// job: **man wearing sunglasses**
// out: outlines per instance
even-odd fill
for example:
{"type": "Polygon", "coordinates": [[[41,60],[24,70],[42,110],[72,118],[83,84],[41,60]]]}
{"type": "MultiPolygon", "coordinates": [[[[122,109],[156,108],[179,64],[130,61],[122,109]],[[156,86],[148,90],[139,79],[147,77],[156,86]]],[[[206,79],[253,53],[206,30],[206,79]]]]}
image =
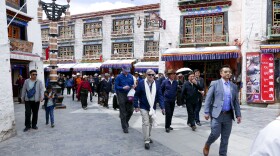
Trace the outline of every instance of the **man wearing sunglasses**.
{"type": "Polygon", "coordinates": [[[25,128],[23,131],[25,132],[29,130],[31,128],[36,130],[38,129],[37,124],[40,101],[43,101],[44,95],[44,88],[41,81],[37,79],[37,71],[35,70],[31,70],[30,73],[30,78],[25,81],[22,90],[22,96],[21,94],[22,101],[25,101],[25,128]],[[34,90],[35,88],[35,93],[33,92],[35,94],[29,94],[29,95],[33,95],[30,97],[28,94],[28,92],[32,92],[32,88],[34,90]],[[32,124],[31,121],[31,111],[32,113],[32,124]]]}
{"type": "Polygon", "coordinates": [[[142,129],[144,137],[145,147],[146,150],[150,149],[150,143],[153,143],[150,137],[151,136],[151,132],[152,126],[156,124],[155,117],[156,117],[155,113],[156,107],[156,103],[160,103],[159,104],[163,114],[165,113],[164,106],[163,95],[162,97],[161,89],[159,83],[154,80],[155,74],[155,73],[152,69],[148,69],[146,73],[147,77],[142,81],[139,82],[134,97],[134,104],[135,110],[136,112],[140,111],[142,116],[142,129]]]}

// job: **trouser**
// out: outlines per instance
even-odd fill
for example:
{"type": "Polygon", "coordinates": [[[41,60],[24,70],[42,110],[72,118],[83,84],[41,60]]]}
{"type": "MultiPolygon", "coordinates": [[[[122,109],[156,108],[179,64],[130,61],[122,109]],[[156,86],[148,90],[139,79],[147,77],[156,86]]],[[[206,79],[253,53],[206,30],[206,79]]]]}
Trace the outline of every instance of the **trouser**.
{"type": "Polygon", "coordinates": [[[117,98],[118,98],[120,114],[121,124],[123,129],[127,129],[128,127],[128,123],[132,115],[134,110],[133,105],[132,103],[128,102],[127,93],[117,93],[117,98]]]}
{"type": "Polygon", "coordinates": [[[87,107],[87,102],[88,94],[84,93],[81,93],[80,96],[82,107],[83,108],[87,107]]]}
{"type": "Polygon", "coordinates": [[[72,88],[72,100],[74,101],[75,96],[75,92],[76,92],[75,88],[72,88]]]}
{"type": "Polygon", "coordinates": [[[182,106],[182,102],[181,91],[177,91],[177,106],[182,106]]]}
{"type": "Polygon", "coordinates": [[[70,95],[71,89],[71,87],[67,87],[67,95],[70,95]]]}
{"type": "Polygon", "coordinates": [[[209,146],[216,141],[219,137],[221,134],[221,139],[219,153],[220,156],[225,156],[227,155],[228,141],[231,133],[232,125],[232,113],[226,114],[221,113],[218,118],[212,118],[211,121],[211,132],[206,143],[209,146]]]}
{"type": "Polygon", "coordinates": [[[196,103],[195,112],[195,119],[196,123],[200,123],[200,119],[199,115],[202,105],[202,98],[199,98],[199,100],[197,104],[196,103]]]}
{"type": "Polygon", "coordinates": [[[172,122],[172,118],[174,110],[175,105],[175,101],[165,101],[165,114],[166,112],[165,117],[165,128],[170,128],[171,122],[172,122]]]}
{"type": "Polygon", "coordinates": [[[100,93],[102,94],[103,105],[104,107],[108,107],[109,93],[104,92],[100,93]]]}
{"type": "Polygon", "coordinates": [[[150,139],[152,126],[152,119],[150,115],[149,116],[149,111],[148,111],[144,109],[140,109],[140,110],[142,117],[142,129],[144,138],[144,142],[146,143],[150,143],[150,139]]]}
{"type": "Polygon", "coordinates": [[[25,127],[27,128],[31,128],[31,122],[32,124],[32,127],[36,127],[38,119],[38,114],[40,102],[30,101],[25,101],[25,127]],[[32,114],[32,122],[31,121],[31,112],[32,114]]]}
{"type": "Polygon", "coordinates": [[[18,102],[21,103],[23,101],[21,99],[22,87],[19,87],[18,90],[18,102]]]}
{"type": "Polygon", "coordinates": [[[191,126],[195,126],[195,109],[197,104],[194,102],[187,102],[186,107],[187,107],[188,117],[188,122],[186,123],[191,124],[191,126]]]}
{"type": "Polygon", "coordinates": [[[49,116],[50,118],[51,123],[53,126],[54,122],[54,106],[47,106],[49,107],[45,107],[46,115],[46,121],[47,125],[49,122],[49,116]]]}
{"type": "Polygon", "coordinates": [[[62,87],[61,87],[61,93],[63,96],[64,90],[66,88],[62,87]]]}
{"type": "Polygon", "coordinates": [[[94,93],[94,86],[91,86],[92,92],[92,94],[90,94],[90,101],[94,100],[93,99],[94,93]]]}

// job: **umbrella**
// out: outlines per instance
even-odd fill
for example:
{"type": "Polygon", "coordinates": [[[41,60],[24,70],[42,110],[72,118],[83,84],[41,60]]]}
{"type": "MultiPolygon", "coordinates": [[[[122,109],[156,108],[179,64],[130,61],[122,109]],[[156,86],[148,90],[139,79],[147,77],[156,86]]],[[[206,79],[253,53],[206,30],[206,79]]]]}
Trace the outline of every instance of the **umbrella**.
{"type": "Polygon", "coordinates": [[[178,75],[178,73],[189,72],[193,70],[189,68],[182,68],[180,70],[179,68],[176,72],[178,75]]]}

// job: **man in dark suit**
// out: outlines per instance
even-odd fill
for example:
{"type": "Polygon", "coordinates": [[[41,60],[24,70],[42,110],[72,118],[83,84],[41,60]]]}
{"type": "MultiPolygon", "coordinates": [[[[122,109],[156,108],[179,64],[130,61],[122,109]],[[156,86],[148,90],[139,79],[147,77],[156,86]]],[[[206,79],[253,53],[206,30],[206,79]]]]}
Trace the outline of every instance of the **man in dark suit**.
{"type": "Polygon", "coordinates": [[[204,79],[200,77],[200,70],[196,69],[194,70],[195,78],[198,84],[201,88],[202,89],[198,90],[198,102],[195,109],[195,121],[198,126],[201,126],[199,114],[202,106],[202,104],[204,93],[204,79]]]}
{"type": "Polygon", "coordinates": [[[221,134],[221,140],[219,152],[219,155],[226,156],[227,154],[228,142],[232,127],[232,121],[237,117],[237,124],[241,123],[241,115],[239,102],[238,97],[238,90],[236,85],[229,81],[232,74],[232,72],[229,66],[223,66],[220,70],[221,79],[211,82],[206,98],[205,103],[205,119],[208,120],[211,116],[211,133],[209,136],[203,149],[204,156],[208,156],[210,147],[210,145],[216,141],[221,134]]]}
{"type": "Polygon", "coordinates": [[[169,126],[171,126],[172,118],[174,110],[176,98],[177,89],[178,87],[178,83],[175,79],[176,75],[174,70],[172,69],[171,69],[167,71],[168,79],[164,80],[162,83],[161,87],[163,96],[164,96],[165,110],[166,114],[165,119],[165,128],[167,133],[171,132],[169,131],[172,130],[173,130],[173,128],[169,126]]]}
{"type": "Polygon", "coordinates": [[[109,108],[108,103],[109,96],[109,92],[110,92],[112,87],[111,85],[111,81],[109,80],[109,76],[111,76],[107,73],[105,73],[105,78],[101,81],[100,88],[100,93],[102,96],[103,101],[104,103],[103,107],[109,108]]]}
{"type": "Polygon", "coordinates": [[[195,79],[194,73],[193,72],[189,72],[187,75],[188,81],[185,82],[182,88],[182,94],[181,92],[182,99],[182,103],[186,104],[188,115],[188,122],[187,122],[190,126],[194,132],[196,128],[195,123],[195,109],[198,103],[199,94],[201,94],[197,91],[202,89],[201,88],[198,83],[195,79]]]}

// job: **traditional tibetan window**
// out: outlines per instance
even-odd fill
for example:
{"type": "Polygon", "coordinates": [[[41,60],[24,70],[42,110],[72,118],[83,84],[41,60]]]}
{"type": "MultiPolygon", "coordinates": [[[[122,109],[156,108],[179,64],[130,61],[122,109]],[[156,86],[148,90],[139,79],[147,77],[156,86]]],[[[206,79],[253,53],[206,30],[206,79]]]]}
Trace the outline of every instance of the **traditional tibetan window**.
{"type": "Polygon", "coordinates": [[[280,26],[280,0],[274,0],[273,3],[273,26],[280,26]]]}
{"type": "Polygon", "coordinates": [[[16,6],[19,6],[20,4],[20,0],[5,0],[8,2],[16,6]]]}
{"type": "Polygon", "coordinates": [[[41,29],[41,34],[42,40],[47,40],[49,36],[49,29],[47,28],[45,29],[41,29]]]}
{"type": "Polygon", "coordinates": [[[184,33],[183,35],[185,44],[186,43],[197,43],[212,42],[216,42],[224,39],[223,34],[224,36],[224,19],[223,14],[215,14],[217,15],[206,16],[202,16],[186,17],[184,20],[184,25],[185,25],[184,29],[184,33]]]}
{"type": "Polygon", "coordinates": [[[21,28],[17,26],[10,25],[8,28],[8,37],[11,38],[20,39],[21,28]]]}
{"type": "Polygon", "coordinates": [[[146,52],[158,52],[159,50],[159,42],[155,41],[146,41],[146,52]]]}
{"type": "Polygon", "coordinates": [[[73,25],[71,26],[60,26],[59,29],[59,36],[65,38],[74,38],[74,26],[73,25]]]}
{"type": "Polygon", "coordinates": [[[84,55],[87,56],[101,55],[102,51],[102,45],[101,44],[97,44],[95,45],[85,45],[84,48],[84,55]]]}
{"type": "Polygon", "coordinates": [[[133,51],[133,43],[129,42],[127,43],[113,43],[113,52],[112,52],[113,54],[120,53],[132,53],[133,51]]]}
{"type": "Polygon", "coordinates": [[[61,59],[65,58],[66,59],[75,57],[74,56],[74,47],[72,46],[66,46],[64,47],[59,47],[59,57],[63,58],[61,59]]]}
{"type": "Polygon", "coordinates": [[[158,29],[159,29],[160,25],[159,20],[158,18],[159,14],[158,12],[154,13],[150,13],[150,15],[145,16],[145,30],[158,29]]]}
{"type": "Polygon", "coordinates": [[[84,26],[84,34],[92,34],[90,33],[97,34],[101,34],[102,29],[102,25],[101,22],[96,22],[94,23],[85,23],[84,26]]]}
{"type": "Polygon", "coordinates": [[[132,33],[133,27],[133,19],[116,19],[114,20],[113,21],[113,31],[131,31],[132,33]]]}

